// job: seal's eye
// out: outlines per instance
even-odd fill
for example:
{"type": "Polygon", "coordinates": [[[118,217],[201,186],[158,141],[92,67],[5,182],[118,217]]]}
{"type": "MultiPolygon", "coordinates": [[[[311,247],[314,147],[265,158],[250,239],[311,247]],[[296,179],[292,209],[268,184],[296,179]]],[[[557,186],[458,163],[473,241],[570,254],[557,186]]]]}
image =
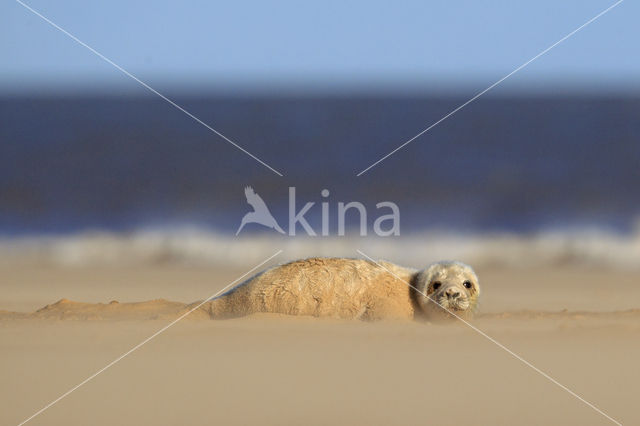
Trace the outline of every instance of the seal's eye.
{"type": "Polygon", "coordinates": [[[472,288],[472,284],[471,282],[467,280],[468,281],[464,281],[463,286],[464,284],[464,287],[468,289],[472,288]]]}
{"type": "Polygon", "coordinates": [[[437,281],[435,282],[434,282],[432,286],[433,290],[436,290],[441,287],[441,282],[437,281]]]}

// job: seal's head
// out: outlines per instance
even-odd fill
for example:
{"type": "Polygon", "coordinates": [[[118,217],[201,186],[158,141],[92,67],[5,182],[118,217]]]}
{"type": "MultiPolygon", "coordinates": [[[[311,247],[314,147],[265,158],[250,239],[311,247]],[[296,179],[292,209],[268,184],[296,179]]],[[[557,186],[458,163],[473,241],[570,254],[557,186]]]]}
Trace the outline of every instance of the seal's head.
{"type": "Polygon", "coordinates": [[[433,264],[416,274],[414,281],[416,302],[428,319],[452,318],[456,316],[466,319],[471,318],[476,310],[480,289],[478,279],[472,268],[465,264],[455,261],[441,261],[433,264]]]}

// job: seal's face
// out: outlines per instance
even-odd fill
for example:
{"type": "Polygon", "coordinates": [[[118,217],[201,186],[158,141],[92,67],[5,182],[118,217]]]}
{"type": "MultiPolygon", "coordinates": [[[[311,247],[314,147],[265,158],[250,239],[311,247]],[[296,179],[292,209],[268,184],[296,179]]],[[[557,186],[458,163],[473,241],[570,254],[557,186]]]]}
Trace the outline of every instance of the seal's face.
{"type": "Polygon", "coordinates": [[[438,262],[418,273],[416,280],[416,287],[418,291],[417,300],[423,311],[430,319],[445,318],[454,318],[458,316],[466,319],[471,317],[475,311],[480,290],[477,276],[469,266],[458,262],[438,262]]]}

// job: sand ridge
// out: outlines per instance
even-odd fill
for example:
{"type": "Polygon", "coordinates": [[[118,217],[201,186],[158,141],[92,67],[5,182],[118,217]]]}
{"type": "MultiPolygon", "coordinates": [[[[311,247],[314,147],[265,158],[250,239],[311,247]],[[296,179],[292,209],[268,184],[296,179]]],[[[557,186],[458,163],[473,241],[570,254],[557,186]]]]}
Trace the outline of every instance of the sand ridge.
{"type": "MultiPolygon", "coordinates": [[[[31,313],[0,310],[0,320],[32,319],[43,320],[110,320],[108,321],[174,319],[198,306],[201,302],[197,301],[190,304],[162,299],[157,299],[146,301],[121,303],[115,300],[105,303],[89,303],[74,301],[64,298],[52,304],[49,304],[31,313]]],[[[566,309],[555,311],[522,309],[512,311],[485,313],[477,314],[477,320],[582,320],[586,319],[629,320],[640,320],[640,309],[633,309],[610,311],[570,311],[566,309]]],[[[189,314],[186,318],[193,320],[207,320],[211,318],[204,305],[189,314]]]]}
{"type": "MultiPolygon", "coordinates": [[[[0,319],[28,319],[51,320],[141,320],[174,319],[188,311],[192,305],[160,299],[140,302],[122,303],[114,300],[108,303],[88,303],[73,301],[64,298],[54,303],[47,305],[31,313],[12,312],[4,311],[0,312],[0,319]]],[[[209,319],[208,313],[197,310],[188,315],[193,319],[209,319]]]]}

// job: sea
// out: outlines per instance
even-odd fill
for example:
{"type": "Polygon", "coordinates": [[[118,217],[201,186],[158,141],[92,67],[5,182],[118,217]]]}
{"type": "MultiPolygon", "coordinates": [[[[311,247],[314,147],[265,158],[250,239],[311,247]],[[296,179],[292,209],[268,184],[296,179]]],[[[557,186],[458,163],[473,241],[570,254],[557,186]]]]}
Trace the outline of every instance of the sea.
{"type": "Polygon", "coordinates": [[[291,258],[310,255],[358,255],[355,250],[370,249],[373,256],[419,263],[442,257],[489,263],[589,262],[640,267],[640,96],[619,94],[484,95],[417,138],[412,139],[467,100],[468,96],[437,94],[283,94],[201,95],[173,93],[170,97],[193,118],[155,95],[6,95],[0,98],[0,254],[9,257],[18,253],[67,264],[140,261],[231,262],[256,260],[282,246],[291,258]],[[251,209],[244,194],[249,185],[261,198],[286,235],[254,223],[246,225],[236,237],[241,220],[251,209]],[[396,204],[399,212],[399,235],[377,236],[374,221],[390,211],[376,206],[387,201],[396,204]],[[346,236],[338,235],[339,205],[358,201],[366,210],[366,237],[361,230],[362,216],[354,208],[345,215],[346,236]],[[296,214],[308,203],[313,203],[303,217],[318,234],[310,237],[299,223],[290,229],[292,187],[296,214]],[[323,221],[329,225],[327,235],[320,235],[323,221]]]}

